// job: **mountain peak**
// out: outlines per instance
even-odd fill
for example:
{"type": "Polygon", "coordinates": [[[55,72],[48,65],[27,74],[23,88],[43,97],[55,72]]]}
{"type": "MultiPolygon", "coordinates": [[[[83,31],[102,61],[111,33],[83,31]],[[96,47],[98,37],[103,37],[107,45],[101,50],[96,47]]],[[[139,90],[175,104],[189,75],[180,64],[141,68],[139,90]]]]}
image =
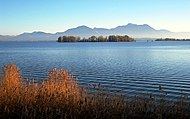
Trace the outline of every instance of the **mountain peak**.
{"type": "Polygon", "coordinates": [[[138,24],[129,23],[125,26],[128,27],[146,27],[153,28],[147,24],[137,25],[138,24]]]}
{"type": "Polygon", "coordinates": [[[151,26],[147,24],[143,24],[142,26],[146,27],[150,27],[153,28],[151,26]]]}
{"type": "Polygon", "coordinates": [[[137,26],[137,24],[129,23],[125,26],[137,26]]]}
{"type": "Polygon", "coordinates": [[[92,29],[87,26],[83,25],[82,25],[75,28],[77,28],[88,29],[92,29]]]}
{"type": "Polygon", "coordinates": [[[49,33],[48,33],[40,31],[35,31],[31,32],[33,33],[25,32],[19,35],[26,35],[31,34],[38,35],[47,34],[51,34],[49,33]]]}
{"type": "Polygon", "coordinates": [[[147,24],[143,24],[143,26],[150,26],[147,24]]]}
{"type": "Polygon", "coordinates": [[[63,32],[67,35],[79,36],[84,37],[89,37],[93,35],[96,35],[94,36],[98,35],[96,31],[95,31],[91,28],[88,27],[84,25],[80,26],[77,26],[79,27],[68,29],[67,31],[63,32]]]}
{"type": "Polygon", "coordinates": [[[35,31],[31,33],[38,34],[44,34],[46,32],[39,31],[35,31]]]}

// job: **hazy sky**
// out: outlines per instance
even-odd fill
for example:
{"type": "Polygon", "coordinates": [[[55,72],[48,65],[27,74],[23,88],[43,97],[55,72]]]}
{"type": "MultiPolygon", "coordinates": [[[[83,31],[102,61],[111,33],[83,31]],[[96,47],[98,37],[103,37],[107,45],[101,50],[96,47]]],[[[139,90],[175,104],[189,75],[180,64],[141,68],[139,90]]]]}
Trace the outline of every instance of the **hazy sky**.
{"type": "Polygon", "coordinates": [[[180,32],[190,32],[190,0],[0,0],[0,35],[12,35],[19,34],[24,32],[43,31],[52,33],[64,31],[70,28],[82,25],[86,25],[90,27],[99,27],[112,28],[119,25],[125,25],[129,23],[142,24],[148,24],[156,29],[167,29],[171,31],[180,32]]]}

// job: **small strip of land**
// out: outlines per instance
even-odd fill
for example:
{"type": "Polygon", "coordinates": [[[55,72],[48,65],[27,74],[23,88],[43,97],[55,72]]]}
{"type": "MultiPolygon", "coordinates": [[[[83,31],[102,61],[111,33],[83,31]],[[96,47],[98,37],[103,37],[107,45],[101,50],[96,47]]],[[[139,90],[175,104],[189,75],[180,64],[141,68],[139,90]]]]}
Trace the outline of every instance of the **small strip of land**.
{"type": "Polygon", "coordinates": [[[190,41],[190,39],[181,39],[169,38],[161,39],[163,38],[159,39],[154,40],[156,41],[190,41]]]}

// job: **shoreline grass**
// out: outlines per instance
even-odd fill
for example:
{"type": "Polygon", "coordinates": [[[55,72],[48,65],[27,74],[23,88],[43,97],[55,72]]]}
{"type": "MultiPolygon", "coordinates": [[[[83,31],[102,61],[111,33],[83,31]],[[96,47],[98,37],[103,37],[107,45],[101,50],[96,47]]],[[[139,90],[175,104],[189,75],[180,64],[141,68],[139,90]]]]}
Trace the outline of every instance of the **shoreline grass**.
{"type": "Polygon", "coordinates": [[[33,82],[35,81],[25,80],[22,78],[22,74],[20,70],[17,66],[13,64],[14,65],[7,65],[3,67],[3,77],[0,81],[0,118],[5,119],[45,119],[105,119],[136,119],[143,118],[147,119],[164,118],[168,119],[169,118],[190,118],[190,106],[189,102],[185,101],[185,98],[179,97],[179,102],[171,102],[166,105],[163,96],[157,97],[150,96],[138,97],[138,96],[131,99],[118,94],[111,95],[108,90],[108,92],[103,92],[101,86],[97,85],[97,90],[90,92],[86,89],[79,86],[77,82],[78,79],[69,74],[67,70],[57,69],[51,70],[47,79],[38,83],[33,82]]]}

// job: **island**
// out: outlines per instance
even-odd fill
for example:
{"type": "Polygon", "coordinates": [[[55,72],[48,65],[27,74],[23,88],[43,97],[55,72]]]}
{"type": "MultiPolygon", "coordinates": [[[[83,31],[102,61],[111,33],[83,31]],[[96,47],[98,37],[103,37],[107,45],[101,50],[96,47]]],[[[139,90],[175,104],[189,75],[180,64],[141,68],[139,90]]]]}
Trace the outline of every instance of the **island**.
{"type": "Polygon", "coordinates": [[[163,38],[165,39],[161,38],[159,39],[154,40],[157,41],[190,41],[190,39],[181,39],[169,38],[163,38]]]}
{"type": "Polygon", "coordinates": [[[75,36],[63,36],[59,37],[57,41],[60,42],[135,42],[135,39],[130,37],[126,35],[122,36],[116,35],[112,35],[105,37],[101,36],[97,37],[96,36],[92,36],[88,38],[84,38],[80,39],[82,38],[75,36]]]}

